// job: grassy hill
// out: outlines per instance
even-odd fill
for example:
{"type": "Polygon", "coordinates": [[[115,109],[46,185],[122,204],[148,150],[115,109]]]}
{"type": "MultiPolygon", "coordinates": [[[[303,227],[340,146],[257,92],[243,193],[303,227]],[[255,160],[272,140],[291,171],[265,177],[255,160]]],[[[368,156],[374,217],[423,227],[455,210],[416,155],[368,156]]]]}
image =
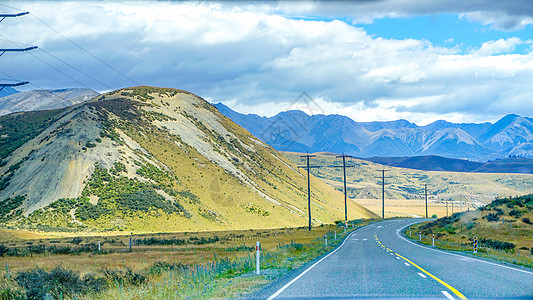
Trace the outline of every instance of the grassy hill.
{"type": "Polygon", "coordinates": [[[495,259],[507,261],[533,267],[533,248],[531,242],[533,231],[533,194],[524,196],[505,198],[500,198],[487,205],[476,210],[453,214],[452,216],[441,218],[431,222],[422,223],[412,227],[414,237],[418,239],[418,232],[425,236],[425,242],[429,242],[429,237],[435,234],[437,245],[447,249],[473,251],[473,243],[474,237],[478,237],[478,251],[480,255],[495,259]]]}
{"type": "MultiPolygon", "coordinates": [[[[0,117],[0,151],[2,162],[0,169],[0,220],[5,226],[52,231],[77,231],[82,230],[144,232],[238,229],[297,226],[305,226],[307,217],[306,188],[306,177],[281,155],[218,112],[216,108],[197,96],[181,90],[146,87],[136,87],[114,91],[100,96],[88,102],[60,110],[14,114],[0,117]]],[[[312,177],[313,224],[317,225],[343,219],[343,195],[320,180],[312,177]]],[[[374,217],[372,213],[360,206],[350,206],[350,218],[374,217]]]]}
{"type": "MultiPolygon", "coordinates": [[[[358,159],[350,159],[349,164],[355,167],[347,169],[347,182],[348,196],[360,202],[364,199],[381,199],[381,190],[380,179],[376,178],[382,174],[377,171],[384,168],[391,171],[386,172],[386,190],[386,199],[421,200],[424,196],[424,184],[428,184],[428,195],[432,203],[443,203],[447,200],[453,201],[456,206],[462,205],[465,210],[469,207],[473,209],[483,205],[489,203],[497,197],[504,197],[521,195],[533,192],[533,174],[500,174],[470,173],[435,171],[425,171],[393,167],[358,159]]],[[[329,168],[312,169],[312,174],[323,179],[338,190],[342,192],[342,168],[329,168]]],[[[341,166],[343,161],[335,158],[335,154],[325,153],[317,153],[316,157],[312,158],[312,163],[323,166],[341,166]]],[[[293,163],[300,164],[300,153],[283,152],[293,163]]]]}

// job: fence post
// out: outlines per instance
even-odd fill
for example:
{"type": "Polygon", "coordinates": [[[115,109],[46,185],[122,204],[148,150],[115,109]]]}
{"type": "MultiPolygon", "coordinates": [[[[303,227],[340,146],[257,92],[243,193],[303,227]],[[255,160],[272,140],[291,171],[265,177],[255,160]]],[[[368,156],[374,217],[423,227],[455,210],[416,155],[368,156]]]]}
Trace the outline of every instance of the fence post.
{"type": "Polygon", "coordinates": [[[101,244],[99,240],[98,242],[98,250],[100,253],[101,249],[101,244]]]}
{"type": "Polygon", "coordinates": [[[256,274],[259,275],[260,273],[260,243],[258,240],[256,243],[256,274]]]}

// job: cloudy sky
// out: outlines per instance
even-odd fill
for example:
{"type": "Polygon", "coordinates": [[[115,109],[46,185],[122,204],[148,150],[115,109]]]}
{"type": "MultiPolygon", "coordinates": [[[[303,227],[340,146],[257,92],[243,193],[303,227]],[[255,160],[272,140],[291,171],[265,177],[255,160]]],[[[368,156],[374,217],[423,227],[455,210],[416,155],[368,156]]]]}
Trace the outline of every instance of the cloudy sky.
{"type": "Polygon", "coordinates": [[[0,1],[0,13],[29,11],[30,15],[7,19],[0,23],[0,49],[38,45],[39,49],[24,53],[7,53],[0,57],[0,79],[4,82],[19,80],[33,82],[19,90],[88,87],[101,92],[140,84],[189,90],[212,102],[222,102],[240,112],[270,116],[296,106],[292,103],[304,92],[314,99],[314,105],[327,114],[344,114],[358,121],[406,119],[421,125],[440,119],[456,122],[494,122],[509,112],[533,117],[533,1],[447,0],[384,0],[380,1],[302,2],[208,2],[10,1],[0,1]]]}

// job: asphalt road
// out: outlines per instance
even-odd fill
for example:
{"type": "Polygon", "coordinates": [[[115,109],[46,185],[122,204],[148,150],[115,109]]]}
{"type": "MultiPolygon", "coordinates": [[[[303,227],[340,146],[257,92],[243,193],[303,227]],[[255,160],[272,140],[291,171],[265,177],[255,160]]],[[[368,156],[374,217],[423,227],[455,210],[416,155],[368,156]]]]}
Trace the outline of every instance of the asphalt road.
{"type": "Polygon", "coordinates": [[[524,270],[438,250],[413,243],[400,236],[399,231],[406,226],[417,221],[412,219],[399,219],[376,223],[362,228],[349,235],[341,246],[316,262],[267,287],[255,295],[260,298],[274,299],[301,298],[355,298],[359,297],[374,298],[447,298],[451,299],[500,298],[533,298],[533,273],[524,270]]]}

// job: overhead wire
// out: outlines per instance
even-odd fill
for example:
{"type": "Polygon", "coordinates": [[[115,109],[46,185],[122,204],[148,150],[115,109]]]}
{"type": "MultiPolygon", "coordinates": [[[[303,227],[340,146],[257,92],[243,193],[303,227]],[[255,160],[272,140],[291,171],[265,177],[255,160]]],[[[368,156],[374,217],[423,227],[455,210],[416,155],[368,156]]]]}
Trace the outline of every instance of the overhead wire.
{"type": "MultiPolygon", "coordinates": [[[[54,32],[65,39],[78,48],[87,54],[106,66],[114,71],[118,74],[127,79],[136,85],[141,85],[134,80],[130,77],[120,71],[104,61],[84,48],[83,47],[64,35],[60,32],[35,15],[30,12],[30,15],[54,32]]],[[[38,48],[47,54],[53,57],[72,68],[110,89],[114,89],[113,88],[97,79],[78,69],[48,52],[43,50],[44,49],[38,48]]],[[[2,6],[17,10],[22,10],[15,7],[0,3],[0,6],[2,6]]],[[[84,86],[88,88],[87,86],[82,84],[84,86]]],[[[79,83],[76,79],[75,81],[79,83]]],[[[4,38],[5,40],[10,41],[4,38]]],[[[53,68],[57,70],[57,68],[53,68]]],[[[64,74],[63,72],[60,73],[64,74]]]]}
{"type": "MultiPolygon", "coordinates": [[[[39,57],[35,55],[30,51],[26,52],[24,52],[30,55],[47,65],[55,70],[60,73],[74,81],[83,86],[89,89],[91,88],[89,87],[83,83],[69,75],[56,67],[45,61],[39,57]]],[[[8,41],[14,45],[17,46],[17,43],[14,42],[8,39],[0,34],[0,37],[8,41]]]]}

